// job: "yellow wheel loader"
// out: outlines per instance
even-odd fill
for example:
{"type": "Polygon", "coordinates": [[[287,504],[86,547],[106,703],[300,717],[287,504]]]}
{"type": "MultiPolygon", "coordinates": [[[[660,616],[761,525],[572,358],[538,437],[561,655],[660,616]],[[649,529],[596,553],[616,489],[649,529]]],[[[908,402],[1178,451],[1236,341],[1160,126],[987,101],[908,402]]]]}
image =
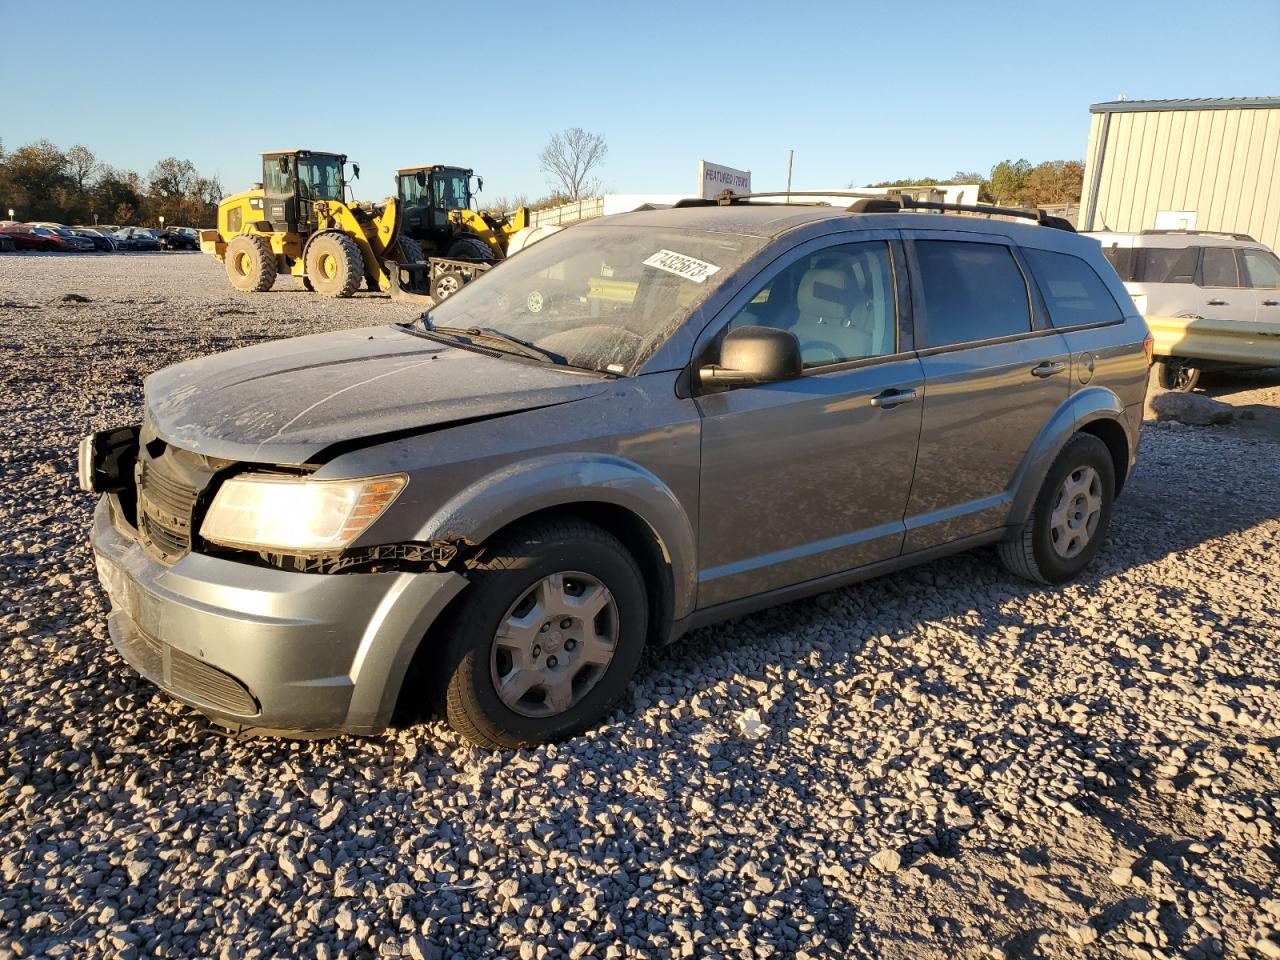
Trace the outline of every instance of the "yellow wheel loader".
{"type": "MultiPolygon", "coordinates": [[[[345,155],[304,150],[262,153],[263,181],[251,189],[222,199],[218,209],[217,230],[201,230],[201,250],[224,262],[231,284],[239,290],[262,292],[270,289],[281,272],[300,278],[305,286],[329,297],[350,297],[364,282],[372,292],[391,290],[391,262],[416,258],[400,234],[400,205],[395,197],[380,205],[360,204],[346,200],[345,155]]],[[[352,164],[353,175],[359,177],[359,165],[352,164]]]]}
{"type": "Polygon", "coordinates": [[[440,301],[506,256],[510,238],[529,224],[529,211],[524,206],[510,214],[473,209],[476,194],[484,183],[470,168],[445,165],[425,165],[397,170],[397,199],[402,214],[403,254],[398,270],[392,270],[392,296],[398,299],[418,299],[405,294],[426,287],[432,300],[440,301]]]}

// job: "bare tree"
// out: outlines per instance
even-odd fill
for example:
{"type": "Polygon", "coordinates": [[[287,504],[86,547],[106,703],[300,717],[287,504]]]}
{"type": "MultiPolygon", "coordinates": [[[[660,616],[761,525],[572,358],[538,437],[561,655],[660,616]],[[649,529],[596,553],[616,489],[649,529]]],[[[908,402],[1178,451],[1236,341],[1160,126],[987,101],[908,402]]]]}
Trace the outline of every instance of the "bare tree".
{"type": "Polygon", "coordinates": [[[541,169],[551,175],[553,184],[574,202],[596,191],[600,182],[590,174],[602,164],[607,156],[608,148],[603,135],[590,133],[579,127],[574,127],[553,135],[539,157],[541,169]]]}
{"type": "Polygon", "coordinates": [[[68,149],[65,155],[67,164],[67,171],[79,191],[84,192],[93,176],[97,173],[100,165],[93,153],[85,146],[77,144],[68,149]]]}

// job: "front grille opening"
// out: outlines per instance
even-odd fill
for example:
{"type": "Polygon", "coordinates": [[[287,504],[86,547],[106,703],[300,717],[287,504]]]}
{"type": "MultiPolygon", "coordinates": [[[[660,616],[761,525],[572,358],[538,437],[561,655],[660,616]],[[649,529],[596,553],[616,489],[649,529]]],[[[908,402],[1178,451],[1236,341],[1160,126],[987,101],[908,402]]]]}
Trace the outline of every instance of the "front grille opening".
{"type": "Polygon", "coordinates": [[[136,469],[138,527],[144,547],[160,562],[172,564],[192,550],[200,513],[206,505],[204,499],[207,492],[211,491],[215,477],[222,471],[233,465],[232,461],[217,460],[183,450],[153,439],[142,446],[136,469]]]}

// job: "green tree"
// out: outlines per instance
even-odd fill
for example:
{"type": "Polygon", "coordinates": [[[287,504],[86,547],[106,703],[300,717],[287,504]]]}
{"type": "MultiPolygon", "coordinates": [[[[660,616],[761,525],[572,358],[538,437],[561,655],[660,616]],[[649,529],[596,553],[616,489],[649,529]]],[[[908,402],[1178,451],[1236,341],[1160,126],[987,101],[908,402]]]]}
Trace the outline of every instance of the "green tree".
{"type": "Polygon", "coordinates": [[[1016,161],[1002,161],[992,168],[990,179],[990,192],[995,204],[1015,204],[1023,202],[1027,191],[1027,181],[1032,168],[1030,163],[1023,158],[1016,161]]]}
{"type": "Polygon", "coordinates": [[[73,186],[67,171],[67,157],[50,141],[43,139],[19,148],[4,157],[4,176],[0,184],[4,205],[15,209],[17,217],[24,220],[59,220],[64,213],[58,197],[58,191],[73,186]]]}

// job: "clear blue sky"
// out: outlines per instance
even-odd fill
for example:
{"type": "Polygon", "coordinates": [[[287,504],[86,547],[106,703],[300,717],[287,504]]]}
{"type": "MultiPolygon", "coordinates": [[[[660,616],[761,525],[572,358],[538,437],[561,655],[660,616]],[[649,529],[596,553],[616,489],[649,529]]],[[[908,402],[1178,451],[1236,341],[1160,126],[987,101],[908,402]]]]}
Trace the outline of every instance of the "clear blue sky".
{"type": "Polygon", "coordinates": [[[487,196],[546,192],[536,157],[552,131],[575,125],[606,135],[610,154],[600,176],[610,192],[693,192],[699,158],[751,169],[756,190],[784,186],[788,148],[794,148],[796,189],[988,169],[1001,158],[1084,159],[1091,103],[1126,94],[1130,99],[1280,94],[1280,0],[1125,2],[862,3],[793,1],[761,3],[460,2],[390,5],[358,2],[116,2],[0,0],[1,43],[10,54],[0,59],[0,137],[9,149],[43,136],[64,147],[82,142],[108,163],[145,172],[166,154],[191,159],[204,174],[216,173],[229,193],[260,178],[259,151],[297,146],[346,152],[363,166],[357,195],[371,200],[391,192],[394,167],[431,162],[466,163],[485,176],[487,196]]]}

